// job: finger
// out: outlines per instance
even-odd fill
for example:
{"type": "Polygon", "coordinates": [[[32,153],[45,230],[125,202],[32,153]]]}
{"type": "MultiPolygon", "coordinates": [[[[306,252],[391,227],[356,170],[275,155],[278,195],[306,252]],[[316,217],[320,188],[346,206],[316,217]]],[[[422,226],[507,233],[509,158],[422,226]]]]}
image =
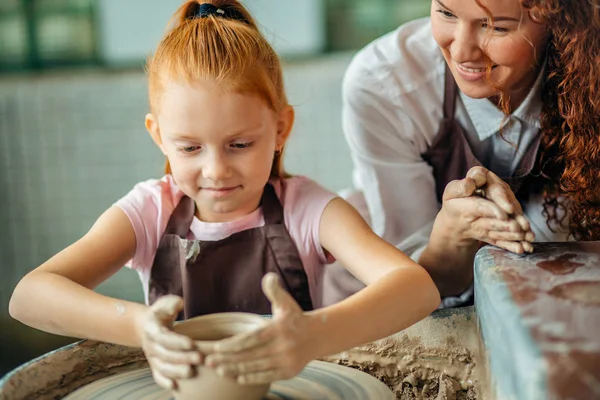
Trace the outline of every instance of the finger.
{"type": "Polygon", "coordinates": [[[151,309],[160,321],[166,323],[174,321],[178,314],[184,307],[183,299],[181,297],[173,295],[166,295],[159,298],[151,305],[151,309]]]}
{"type": "Polygon", "coordinates": [[[501,209],[498,205],[491,201],[486,199],[473,197],[474,198],[468,199],[470,206],[470,214],[475,218],[490,218],[499,220],[504,221],[508,220],[508,216],[505,211],[501,209]]]}
{"type": "Polygon", "coordinates": [[[235,353],[251,349],[255,347],[263,345],[271,340],[272,334],[268,326],[256,331],[234,336],[220,341],[214,344],[214,352],[227,353],[235,353]]]}
{"type": "Polygon", "coordinates": [[[275,367],[276,361],[272,358],[264,358],[262,359],[252,360],[244,362],[228,364],[224,364],[217,367],[216,372],[221,376],[237,376],[267,371],[271,370],[275,367]]]}
{"type": "Polygon", "coordinates": [[[521,243],[525,251],[525,252],[529,253],[533,253],[534,249],[532,243],[526,241],[522,241],[521,243]]]}
{"type": "Polygon", "coordinates": [[[502,248],[517,254],[523,254],[524,250],[523,245],[519,242],[508,241],[504,241],[498,240],[500,241],[494,241],[494,245],[498,247],[502,248]]]}
{"type": "Polygon", "coordinates": [[[471,197],[473,193],[477,187],[475,181],[472,179],[467,177],[467,178],[460,180],[455,180],[448,183],[444,191],[442,200],[445,201],[457,198],[471,197]]]}
{"type": "Polygon", "coordinates": [[[486,197],[500,206],[503,210],[509,214],[518,215],[522,215],[522,209],[520,204],[517,200],[509,185],[494,173],[488,170],[487,178],[486,197]]]}
{"type": "Polygon", "coordinates": [[[515,220],[518,222],[521,227],[523,231],[530,231],[531,229],[530,223],[524,215],[517,215],[516,217],[515,215],[515,220]]]}
{"type": "Polygon", "coordinates": [[[274,370],[260,372],[244,374],[237,377],[237,382],[244,385],[257,384],[267,384],[273,382],[277,380],[286,379],[282,372],[274,370]]]}
{"type": "Polygon", "coordinates": [[[216,353],[208,355],[205,360],[205,364],[210,367],[215,367],[221,365],[238,363],[253,360],[265,358],[271,356],[273,352],[272,346],[262,346],[264,347],[259,347],[253,350],[240,353],[216,353]]]}
{"type": "Polygon", "coordinates": [[[156,343],[152,343],[147,345],[145,349],[147,356],[159,358],[166,362],[174,364],[185,364],[198,365],[202,363],[204,357],[197,351],[173,351],[162,346],[156,343]]]}
{"type": "Polygon", "coordinates": [[[488,171],[486,168],[479,166],[475,166],[477,167],[473,167],[468,171],[466,176],[471,179],[475,182],[477,188],[480,188],[486,185],[487,181],[487,175],[488,171]]]}
{"type": "Polygon", "coordinates": [[[480,218],[472,223],[475,229],[480,229],[488,231],[511,232],[520,233],[524,234],[527,232],[522,230],[518,222],[514,219],[510,218],[506,220],[502,220],[494,218],[480,218]]]}
{"type": "Polygon", "coordinates": [[[187,336],[176,333],[170,330],[155,320],[148,320],[144,327],[146,336],[149,342],[154,342],[168,349],[175,350],[191,350],[194,348],[192,339],[187,336]]]}
{"type": "MultiPolygon", "coordinates": [[[[525,232],[512,232],[492,231],[488,231],[487,234],[487,238],[497,241],[511,241],[520,242],[524,241],[525,236],[525,232]]],[[[485,240],[484,238],[480,238],[480,240],[485,240]]]]}
{"type": "Polygon", "coordinates": [[[164,389],[171,390],[175,389],[175,383],[173,380],[166,377],[159,373],[158,371],[152,370],[152,375],[155,382],[164,389]]]}
{"type": "Polygon", "coordinates": [[[265,275],[262,280],[262,290],[271,303],[273,316],[276,317],[276,314],[296,311],[301,312],[301,310],[294,298],[285,290],[281,286],[277,275],[271,272],[265,275]]]}
{"type": "Polygon", "coordinates": [[[172,364],[155,357],[154,356],[151,360],[152,369],[167,378],[172,379],[184,379],[192,377],[194,374],[194,370],[191,365],[185,364],[172,364]]]}

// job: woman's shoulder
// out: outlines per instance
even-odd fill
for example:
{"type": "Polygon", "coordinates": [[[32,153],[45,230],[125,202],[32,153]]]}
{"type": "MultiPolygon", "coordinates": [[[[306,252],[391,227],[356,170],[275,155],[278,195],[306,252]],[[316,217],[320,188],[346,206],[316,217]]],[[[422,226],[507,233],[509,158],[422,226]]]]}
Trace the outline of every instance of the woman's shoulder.
{"type": "Polygon", "coordinates": [[[437,83],[444,69],[444,61],[438,46],[432,37],[430,18],[421,18],[404,24],[395,30],[373,41],[357,53],[353,58],[345,74],[344,89],[357,85],[363,88],[369,88],[378,87],[382,89],[393,87],[396,95],[415,91],[428,84],[437,83]]]}

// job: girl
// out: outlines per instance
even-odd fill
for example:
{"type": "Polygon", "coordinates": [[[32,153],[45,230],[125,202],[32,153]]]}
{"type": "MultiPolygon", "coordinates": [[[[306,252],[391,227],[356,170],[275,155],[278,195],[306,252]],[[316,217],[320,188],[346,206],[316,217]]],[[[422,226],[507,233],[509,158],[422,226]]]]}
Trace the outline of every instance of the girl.
{"type": "MultiPolygon", "coordinates": [[[[377,40],[358,53],[347,70],[343,88],[343,128],[353,156],[355,184],[365,198],[355,197],[355,204],[369,216],[374,231],[422,264],[430,273],[448,306],[469,301],[474,255],[483,242],[517,253],[532,252],[531,241],[600,240],[600,198],[597,185],[600,179],[600,106],[598,91],[600,84],[600,1],[594,0],[431,0],[431,18],[414,21],[377,40]]],[[[327,303],[338,301],[361,287],[341,270],[330,269],[327,303]]]]}
{"type": "Polygon", "coordinates": [[[275,315],[267,328],[218,348],[201,349],[211,354],[205,362],[223,374],[235,376],[242,383],[257,383],[294,377],[310,360],[397,332],[428,315],[439,304],[439,295],[427,272],[391,245],[377,237],[349,204],[305,178],[287,176],[282,170],[282,155],[295,115],[285,97],[280,62],[246,10],[237,1],[187,2],[177,13],[175,26],[166,34],[148,64],[150,112],[146,117],[147,130],[168,161],[166,177],[141,183],[104,213],[85,236],[21,279],[11,298],[10,315],[33,327],[58,334],[142,347],[154,367],[156,382],[167,388],[174,387],[176,379],[189,377],[203,357],[190,340],[167,329],[181,310],[184,318],[215,312],[241,311],[275,315]],[[323,265],[333,258],[339,259],[369,287],[338,305],[320,309],[323,265]],[[127,263],[141,276],[148,306],[107,298],[92,290],[127,263]],[[265,274],[264,289],[267,299],[261,291],[261,280],[265,274]]]}

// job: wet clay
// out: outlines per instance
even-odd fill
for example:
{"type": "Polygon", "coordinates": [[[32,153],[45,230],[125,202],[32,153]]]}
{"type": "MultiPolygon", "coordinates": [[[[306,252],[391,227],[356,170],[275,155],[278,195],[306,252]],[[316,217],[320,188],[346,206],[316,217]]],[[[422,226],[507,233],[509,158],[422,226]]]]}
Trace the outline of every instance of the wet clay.
{"type": "Polygon", "coordinates": [[[555,259],[538,262],[537,265],[538,267],[543,269],[556,275],[564,275],[573,273],[577,269],[585,264],[577,262],[570,261],[578,255],[574,254],[564,254],[559,256],[555,259]]]}
{"type": "Polygon", "coordinates": [[[549,294],[556,297],[574,301],[590,305],[596,305],[600,306],[600,282],[586,281],[579,281],[575,282],[570,282],[555,287],[549,291],[549,294]]]}
{"type": "Polygon", "coordinates": [[[399,340],[390,340],[364,345],[325,360],[333,362],[363,371],[375,377],[387,385],[394,393],[398,399],[413,400],[470,400],[478,398],[473,376],[474,358],[468,349],[460,347],[450,339],[447,348],[425,348],[418,339],[411,339],[405,336],[399,340]]]}

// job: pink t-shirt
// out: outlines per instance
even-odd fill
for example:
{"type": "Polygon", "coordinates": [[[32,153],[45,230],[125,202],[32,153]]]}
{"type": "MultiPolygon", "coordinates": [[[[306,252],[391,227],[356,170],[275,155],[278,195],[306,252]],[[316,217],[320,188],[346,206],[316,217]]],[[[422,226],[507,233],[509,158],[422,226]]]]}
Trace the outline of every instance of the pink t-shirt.
{"type": "MultiPolygon", "coordinates": [[[[327,205],[336,195],[306,177],[296,176],[291,178],[270,181],[284,209],[284,222],[298,251],[308,278],[311,297],[315,308],[320,307],[322,303],[321,286],[324,265],[332,261],[326,257],[319,240],[319,226],[322,213],[327,205]]],[[[136,237],[136,251],[133,258],[126,265],[137,271],[142,282],[146,303],[148,303],[148,286],[152,264],[159,244],[169,219],[177,204],[184,194],[176,185],[171,175],[165,175],[161,180],[154,179],[139,183],[125,196],[115,203],[122,209],[131,221],[136,237]]],[[[190,229],[189,239],[212,241],[221,240],[235,233],[264,225],[262,207],[235,221],[219,223],[203,222],[194,216],[190,229]]]]}

